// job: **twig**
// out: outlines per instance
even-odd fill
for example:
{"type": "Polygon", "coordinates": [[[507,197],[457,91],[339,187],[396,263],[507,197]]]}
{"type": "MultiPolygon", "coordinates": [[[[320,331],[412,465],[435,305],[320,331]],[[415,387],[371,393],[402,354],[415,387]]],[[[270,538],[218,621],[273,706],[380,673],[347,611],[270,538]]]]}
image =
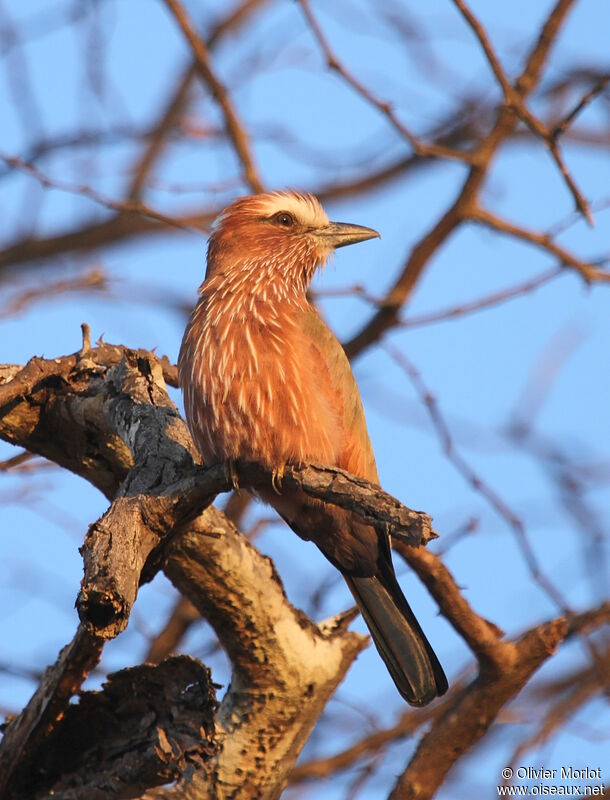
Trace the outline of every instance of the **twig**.
{"type": "Polygon", "coordinates": [[[610,75],[606,75],[597,82],[588,92],[584,94],[580,100],[569,113],[554,126],[550,133],[551,139],[556,140],[562,136],[576,118],[605,88],[610,80],[610,75]]]}
{"type": "MultiPolygon", "coordinates": [[[[550,706],[540,720],[540,711],[536,710],[536,720],[531,721],[537,723],[535,730],[517,745],[507,763],[511,767],[523,762],[525,754],[535,748],[539,748],[572,716],[585,706],[602,689],[599,678],[599,673],[595,667],[589,667],[584,674],[579,674],[573,680],[571,689],[562,697],[550,706]]],[[[610,666],[608,657],[606,657],[606,667],[610,666]]]]}
{"type": "MultiPolygon", "coordinates": [[[[186,104],[190,88],[198,70],[197,60],[193,59],[184,71],[178,82],[167,105],[161,113],[156,124],[148,137],[147,146],[140,155],[136,165],[133,169],[132,181],[128,191],[128,195],[131,199],[140,196],[146,180],[166,144],[169,133],[176,127],[178,119],[186,104]]],[[[211,50],[228,33],[238,27],[258,8],[265,4],[268,0],[245,0],[241,4],[229,11],[226,16],[219,20],[214,26],[207,37],[207,47],[211,50]]]]}
{"type": "Polygon", "coordinates": [[[476,206],[470,212],[470,218],[474,221],[485,225],[497,231],[528,242],[542,249],[555,256],[562,265],[574,269],[588,282],[600,281],[605,282],[610,281],[610,272],[598,269],[592,264],[578,258],[565,248],[555,243],[549,235],[531,230],[512,223],[488,210],[476,206]]]}
{"type": "Polygon", "coordinates": [[[561,610],[567,613],[571,613],[567,602],[541,569],[536,556],[527,537],[524,523],[501,498],[470,466],[455,449],[449,428],[440,412],[436,400],[424,383],[420,373],[404,354],[390,346],[383,346],[384,350],[402,369],[409,378],[421,401],[427,410],[444,452],[449,460],[463,477],[494,509],[513,531],[533,579],[561,610]]]}
{"type": "Polygon", "coordinates": [[[365,101],[377,109],[383,114],[398,133],[407,140],[417,155],[424,157],[430,157],[462,161],[468,163],[472,161],[472,155],[466,151],[454,149],[440,145],[424,143],[399,119],[391,103],[378,98],[350,71],[337,58],[310,8],[309,0],[297,0],[301,6],[312,33],[324,55],[329,69],[336,71],[365,101]]]}
{"type": "Polygon", "coordinates": [[[108,219],[83,221],[67,232],[34,238],[26,237],[21,238],[0,251],[0,272],[13,265],[40,261],[40,268],[44,268],[46,259],[60,256],[65,253],[78,253],[106,246],[144,235],[157,235],[186,230],[200,232],[208,227],[220,209],[216,207],[208,207],[195,212],[184,212],[173,218],[168,218],[167,224],[159,224],[158,220],[149,216],[136,213],[124,213],[122,209],[108,219]]]}
{"type": "MultiPolygon", "coordinates": [[[[441,246],[470,214],[486,177],[493,157],[504,140],[515,131],[518,118],[510,107],[503,105],[490,131],[480,142],[474,154],[472,165],[456,199],[435,224],[414,246],[400,275],[387,295],[385,303],[343,347],[350,358],[354,358],[374,342],[378,341],[386,331],[397,324],[400,308],[406,301],[430,260],[441,246]]],[[[549,16],[527,60],[526,66],[516,82],[516,87],[523,100],[537,85],[550,48],[567,13],[574,0],[559,0],[549,16]]]]}
{"type": "Polygon", "coordinates": [[[73,292],[78,292],[90,290],[97,291],[103,291],[107,289],[107,277],[99,268],[93,268],[84,274],[68,280],[61,280],[26,290],[12,298],[6,306],[0,310],[0,319],[4,319],[15,315],[23,311],[32,304],[41,300],[47,301],[51,297],[73,292]]]}
{"type": "Polygon", "coordinates": [[[559,148],[558,137],[540,120],[530,112],[520,91],[510,83],[495,53],[488,37],[483,27],[463,0],[452,0],[466,20],[477,37],[486,56],[492,70],[503,92],[505,104],[514,111],[531,130],[544,141],[556,163],[574,199],[576,206],[587,220],[594,227],[594,219],[588,202],[582,194],[567,167],[559,148]]]}
{"type": "Polygon", "coordinates": [[[254,192],[261,192],[265,189],[258,173],[250,147],[246,131],[238,116],[226,88],[218,78],[212,68],[207,47],[203,40],[198,36],[186,11],[178,0],[164,0],[166,5],[175,18],[190,46],[197,63],[198,70],[220,107],[224,116],[227,132],[242,165],[246,182],[254,192]]]}
{"type": "MultiPolygon", "coordinates": [[[[289,777],[289,786],[334,775],[351,767],[362,759],[378,752],[388,744],[411,736],[418,730],[432,719],[441,715],[446,703],[445,699],[441,704],[437,704],[416,710],[410,709],[402,713],[399,719],[394,725],[365,736],[354,744],[331,756],[304,762],[293,769],[289,777]]],[[[452,688],[450,696],[454,695],[456,689],[452,688]]]]}
{"type": "Polygon", "coordinates": [[[515,85],[518,92],[524,97],[532,92],[539,80],[551,48],[554,44],[560,30],[571,8],[575,4],[575,0],[557,0],[540,31],[538,38],[528,57],[524,68],[515,85]]]}
{"type": "Polygon", "coordinates": [[[45,188],[50,188],[86,197],[96,203],[112,210],[123,213],[137,214],[173,227],[184,229],[189,229],[188,225],[176,219],[156,211],[137,199],[119,201],[106,197],[89,186],[84,184],[77,184],[49,177],[40,170],[33,164],[27,162],[17,156],[13,156],[0,152],[0,160],[12,168],[20,171],[35,179],[45,188]]]}
{"type": "Polygon", "coordinates": [[[434,312],[407,317],[400,322],[400,326],[404,328],[413,328],[451,319],[473,313],[505,302],[527,294],[558,277],[564,271],[560,268],[553,268],[524,283],[489,295],[471,302],[434,312]]]}
{"type": "Polygon", "coordinates": [[[27,451],[22,452],[5,460],[0,461],[0,472],[7,472],[11,470],[16,469],[28,464],[35,456],[31,453],[27,451]]]}
{"type": "MultiPolygon", "coordinates": [[[[77,151],[81,148],[93,147],[100,148],[104,146],[131,141],[147,140],[149,136],[148,130],[130,125],[116,125],[109,129],[100,130],[93,128],[86,127],[75,133],[58,134],[43,137],[30,144],[26,152],[22,157],[26,163],[32,163],[47,156],[57,154],[64,150],[71,151],[77,151]]],[[[11,174],[10,168],[2,167],[0,171],[0,180],[11,174]]]]}
{"type": "Polygon", "coordinates": [[[407,562],[424,584],[438,605],[441,612],[457,633],[466,643],[483,669],[496,669],[500,651],[498,647],[504,634],[500,628],[476,612],[464,596],[453,575],[438,556],[424,548],[414,548],[394,540],[393,547],[407,562]]]}
{"type": "MultiPolygon", "coordinates": [[[[546,230],[546,235],[553,238],[564,232],[571,227],[577,222],[582,219],[582,215],[578,211],[574,211],[555,223],[546,230]]],[[[597,212],[607,210],[610,206],[610,197],[605,197],[591,203],[592,211],[597,212]]]]}

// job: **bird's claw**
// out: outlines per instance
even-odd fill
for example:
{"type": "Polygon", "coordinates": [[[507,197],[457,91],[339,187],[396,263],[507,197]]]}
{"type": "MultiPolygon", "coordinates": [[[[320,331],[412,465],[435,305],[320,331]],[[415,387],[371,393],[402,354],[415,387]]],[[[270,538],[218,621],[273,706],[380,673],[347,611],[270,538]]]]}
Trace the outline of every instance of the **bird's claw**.
{"type": "Polygon", "coordinates": [[[224,463],[225,476],[228,482],[232,484],[234,490],[238,491],[240,487],[239,486],[238,473],[237,475],[236,465],[235,461],[231,459],[227,459],[224,463]]]}
{"type": "Polygon", "coordinates": [[[281,465],[273,469],[272,474],[272,479],[271,481],[273,490],[276,494],[281,495],[282,483],[285,471],[285,464],[281,464],[281,465]]]}

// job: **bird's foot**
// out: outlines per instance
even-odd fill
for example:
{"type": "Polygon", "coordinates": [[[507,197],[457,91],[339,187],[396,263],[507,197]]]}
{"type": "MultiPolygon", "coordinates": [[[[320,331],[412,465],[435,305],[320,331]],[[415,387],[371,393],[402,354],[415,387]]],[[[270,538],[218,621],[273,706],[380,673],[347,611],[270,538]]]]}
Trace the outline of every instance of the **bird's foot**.
{"type": "Polygon", "coordinates": [[[238,477],[235,460],[231,459],[227,459],[224,463],[224,467],[225,475],[226,479],[232,484],[234,490],[237,491],[240,489],[238,477]]]}
{"type": "Polygon", "coordinates": [[[272,470],[272,487],[276,494],[281,495],[282,483],[285,471],[285,464],[282,464],[272,470]]]}

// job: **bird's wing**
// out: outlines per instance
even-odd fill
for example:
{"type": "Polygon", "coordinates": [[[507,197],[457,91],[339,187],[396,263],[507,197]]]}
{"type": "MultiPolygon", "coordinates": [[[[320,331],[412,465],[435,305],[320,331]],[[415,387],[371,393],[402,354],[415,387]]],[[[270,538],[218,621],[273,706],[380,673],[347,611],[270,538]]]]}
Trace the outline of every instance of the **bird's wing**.
{"type": "Polygon", "coordinates": [[[342,430],[342,446],[337,465],[348,471],[378,483],[378,476],[373,449],[368,433],[361,397],[347,357],[339,341],[313,308],[300,311],[299,326],[312,351],[314,368],[326,373],[328,381],[315,381],[314,386],[330,385],[335,397],[329,398],[337,410],[342,430]]]}

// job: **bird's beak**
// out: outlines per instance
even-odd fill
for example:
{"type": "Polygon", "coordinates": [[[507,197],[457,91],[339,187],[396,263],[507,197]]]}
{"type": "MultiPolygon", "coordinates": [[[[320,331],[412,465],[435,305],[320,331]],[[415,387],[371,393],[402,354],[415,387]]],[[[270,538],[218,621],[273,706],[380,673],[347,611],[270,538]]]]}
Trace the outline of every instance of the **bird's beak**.
{"type": "Polygon", "coordinates": [[[328,224],[318,229],[315,234],[329,247],[337,248],[375,238],[380,238],[380,234],[376,230],[363,226],[339,222],[329,222],[328,224]]]}

